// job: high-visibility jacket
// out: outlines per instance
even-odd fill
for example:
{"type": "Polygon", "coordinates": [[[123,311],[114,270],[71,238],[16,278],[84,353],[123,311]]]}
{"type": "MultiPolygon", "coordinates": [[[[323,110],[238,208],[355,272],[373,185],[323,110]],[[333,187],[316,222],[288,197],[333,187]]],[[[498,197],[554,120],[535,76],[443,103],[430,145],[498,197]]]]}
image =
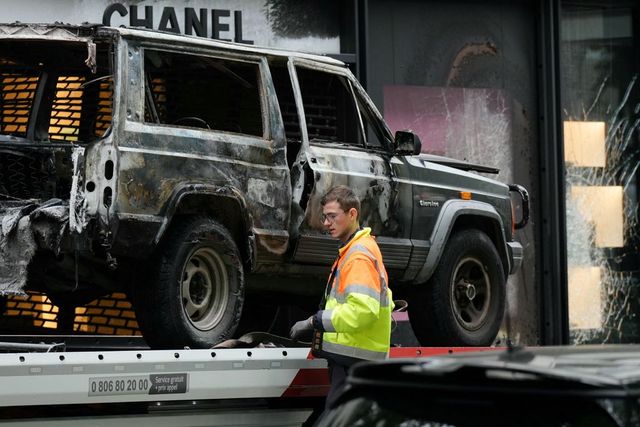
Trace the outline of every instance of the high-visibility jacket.
{"type": "Polygon", "coordinates": [[[367,360],[378,360],[387,358],[390,346],[391,314],[393,307],[392,293],[388,287],[388,279],[379,248],[374,238],[370,234],[371,228],[364,228],[356,233],[348,243],[339,249],[339,255],[332,268],[332,273],[329,279],[332,283],[328,292],[324,309],[318,313],[324,330],[321,347],[324,352],[332,353],[367,360]]]}

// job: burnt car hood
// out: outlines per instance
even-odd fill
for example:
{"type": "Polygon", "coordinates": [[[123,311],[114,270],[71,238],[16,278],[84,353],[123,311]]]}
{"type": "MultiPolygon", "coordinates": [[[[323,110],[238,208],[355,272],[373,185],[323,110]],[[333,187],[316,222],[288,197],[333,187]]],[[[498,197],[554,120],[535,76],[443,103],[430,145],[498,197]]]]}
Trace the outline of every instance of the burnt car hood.
{"type": "Polygon", "coordinates": [[[500,169],[493,167],[472,163],[460,160],[447,157],[429,154],[423,154],[418,157],[429,162],[439,164],[466,171],[472,171],[493,174],[498,174],[500,171],[500,169]]]}
{"type": "Polygon", "coordinates": [[[449,186],[453,188],[463,188],[470,191],[477,191],[506,197],[509,191],[507,185],[493,178],[478,174],[478,172],[486,174],[497,174],[499,170],[494,168],[434,155],[426,154],[404,157],[409,167],[412,178],[429,182],[439,185],[449,186]]]}

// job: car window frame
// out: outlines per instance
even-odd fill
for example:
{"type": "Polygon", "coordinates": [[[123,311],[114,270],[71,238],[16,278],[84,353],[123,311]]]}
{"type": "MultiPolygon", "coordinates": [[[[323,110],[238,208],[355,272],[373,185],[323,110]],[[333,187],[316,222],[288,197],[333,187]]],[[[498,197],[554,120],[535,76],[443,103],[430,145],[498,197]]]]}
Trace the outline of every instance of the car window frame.
{"type": "Polygon", "coordinates": [[[367,136],[364,127],[362,112],[358,103],[357,91],[355,89],[353,83],[355,79],[348,69],[343,66],[337,66],[325,63],[318,62],[304,58],[291,57],[289,63],[289,71],[294,82],[294,90],[300,122],[303,140],[303,144],[307,145],[326,146],[330,146],[355,150],[381,152],[379,148],[372,147],[367,144],[367,136]],[[323,141],[323,143],[313,143],[309,140],[306,116],[304,111],[303,94],[299,84],[298,74],[297,70],[299,67],[327,73],[335,75],[343,79],[347,84],[346,88],[352,98],[358,119],[359,125],[358,129],[362,139],[362,144],[357,144],[342,142],[323,141]]]}
{"type": "Polygon", "coordinates": [[[381,139],[381,147],[368,146],[368,148],[374,151],[388,153],[393,153],[393,135],[386,122],[368,94],[353,75],[350,73],[352,77],[352,87],[354,88],[356,103],[358,107],[362,112],[361,107],[358,101],[363,101],[364,113],[367,118],[375,128],[374,130],[381,139]]]}
{"type": "Polygon", "coordinates": [[[266,82],[270,79],[265,58],[261,55],[241,53],[216,49],[196,48],[189,48],[181,45],[169,46],[162,44],[145,42],[137,45],[140,55],[138,71],[141,82],[137,96],[141,106],[141,113],[137,115],[135,121],[131,117],[127,119],[137,122],[141,125],[156,128],[180,129],[181,132],[187,132],[187,135],[206,133],[238,136],[242,138],[259,139],[268,142],[272,141],[272,131],[269,118],[270,110],[267,95],[266,82]],[[257,66],[258,73],[257,77],[258,91],[258,97],[260,101],[260,107],[263,133],[259,135],[221,130],[213,128],[209,129],[205,128],[178,126],[168,123],[157,123],[145,121],[144,116],[146,97],[145,54],[146,50],[152,50],[174,54],[180,54],[191,55],[215,59],[247,63],[257,66]]]}

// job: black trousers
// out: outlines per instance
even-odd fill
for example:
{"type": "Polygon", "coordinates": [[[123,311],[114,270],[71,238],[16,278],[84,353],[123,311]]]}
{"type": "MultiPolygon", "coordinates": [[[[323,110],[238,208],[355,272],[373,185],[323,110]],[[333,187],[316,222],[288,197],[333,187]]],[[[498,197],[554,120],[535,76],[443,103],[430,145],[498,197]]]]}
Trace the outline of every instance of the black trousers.
{"type": "Polygon", "coordinates": [[[319,420],[323,414],[327,412],[331,405],[335,403],[345,387],[349,369],[352,365],[363,360],[340,355],[337,355],[320,350],[314,352],[314,357],[323,358],[327,360],[329,373],[330,389],[326,398],[324,412],[320,413],[314,413],[304,426],[317,426],[319,420]]]}
{"type": "Polygon", "coordinates": [[[350,367],[363,360],[355,358],[339,355],[327,354],[327,359],[328,363],[330,384],[331,386],[326,399],[325,405],[325,409],[327,409],[338,399],[346,384],[346,380],[350,367]]]}
{"type": "Polygon", "coordinates": [[[331,405],[341,393],[345,385],[348,372],[349,368],[342,365],[337,364],[329,362],[329,377],[331,386],[325,401],[325,410],[328,410],[331,405]]]}

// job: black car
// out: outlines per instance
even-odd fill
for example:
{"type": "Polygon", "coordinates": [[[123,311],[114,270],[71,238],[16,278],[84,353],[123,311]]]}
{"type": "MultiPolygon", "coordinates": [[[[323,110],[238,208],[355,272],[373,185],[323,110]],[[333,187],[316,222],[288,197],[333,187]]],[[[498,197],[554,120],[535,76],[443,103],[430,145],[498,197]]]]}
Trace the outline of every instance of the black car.
{"type": "Polygon", "coordinates": [[[350,374],[347,387],[330,410],[323,415],[318,424],[322,426],[518,426],[640,426],[640,345],[615,346],[544,347],[477,352],[423,359],[397,360],[356,365],[350,374]]]}

